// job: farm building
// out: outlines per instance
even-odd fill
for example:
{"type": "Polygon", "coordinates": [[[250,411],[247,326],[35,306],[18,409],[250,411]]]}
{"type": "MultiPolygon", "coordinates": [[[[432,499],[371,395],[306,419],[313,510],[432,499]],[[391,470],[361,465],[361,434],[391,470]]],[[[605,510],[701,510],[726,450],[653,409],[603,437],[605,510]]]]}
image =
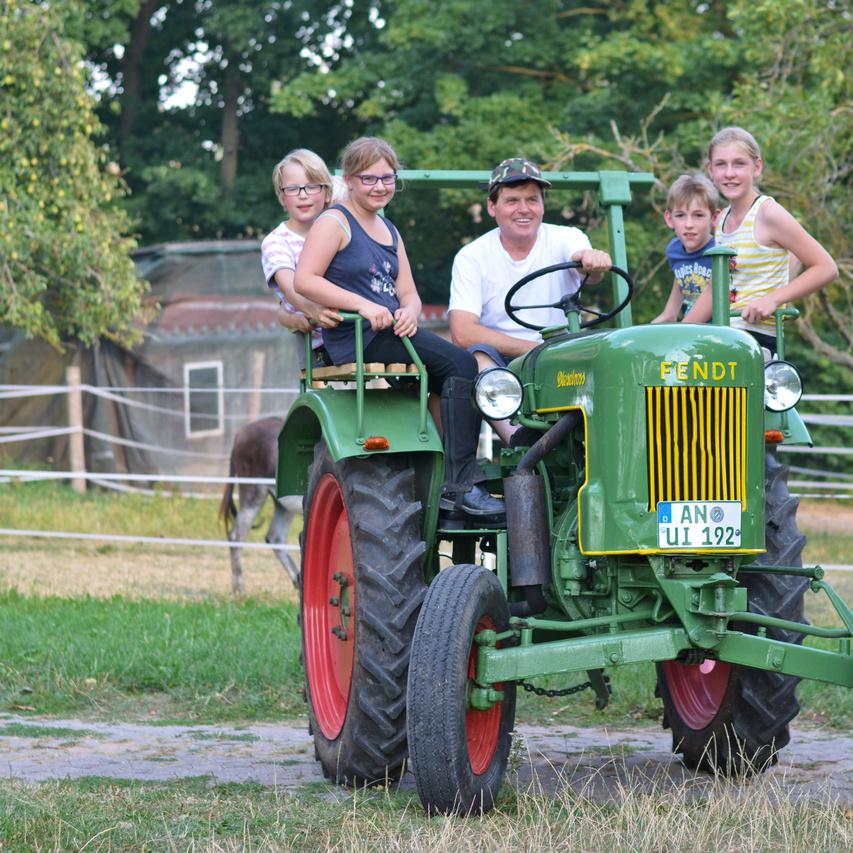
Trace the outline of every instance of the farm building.
{"type": "MultiPolygon", "coordinates": [[[[285,413],[298,385],[302,338],[283,329],[277,322],[277,298],[264,286],[258,241],[208,241],[156,245],[138,250],[133,256],[140,276],[151,282],[151,294],[163,308],[144,332],[144,341],[129,351],[105,340],[96,347],[62,354],[40,341],[28,341],[13,330],[0,330],[0,386],[53,386],[18,397],[15,390],[5,388],[0,413],[0,440],[12,437],[16,430],[63,428],[68,424],[68,395],[55,386],[65,386],[66,367],[73,362],[80,368],[81,383],[92,388],[82,396],[87,471],[216,475],[224,473],[234,433],[245,423],[260,416],[285,413]]],[[[3,442],[2,452],[7,464],[53,464],[56,468],[67,469],[67,435],[49,435],[42,438],[3,442]]],[[[446,306],[426,306],[422,323],[441,332],[445,325],[446,306]]]]}

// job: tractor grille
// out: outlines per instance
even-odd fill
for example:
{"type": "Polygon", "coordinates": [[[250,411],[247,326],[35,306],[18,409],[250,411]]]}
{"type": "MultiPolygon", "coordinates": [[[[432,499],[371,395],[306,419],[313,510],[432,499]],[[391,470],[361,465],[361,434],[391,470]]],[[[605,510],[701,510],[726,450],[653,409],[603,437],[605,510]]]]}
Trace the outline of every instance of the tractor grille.
{"type": "Polygon", "coordinates": [[[649,494],[649,511],[655,511],[659,501],[719,500],[745,500],[746,389],[741,387],[646,387],[649,494]]]}

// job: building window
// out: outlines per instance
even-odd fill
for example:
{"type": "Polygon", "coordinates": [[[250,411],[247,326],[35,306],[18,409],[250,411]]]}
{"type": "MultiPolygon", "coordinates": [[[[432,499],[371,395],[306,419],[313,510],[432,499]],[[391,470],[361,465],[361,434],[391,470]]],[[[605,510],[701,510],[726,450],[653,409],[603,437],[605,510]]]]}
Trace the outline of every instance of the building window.
{"type": "Polygon", "coordinates": [[[217,361],[189,363],[184,364],[184,391],[185,429],[187,437],[194,437],[223,434],[224,430],[224,400],[222,380],[222,361],[217,361]]]}

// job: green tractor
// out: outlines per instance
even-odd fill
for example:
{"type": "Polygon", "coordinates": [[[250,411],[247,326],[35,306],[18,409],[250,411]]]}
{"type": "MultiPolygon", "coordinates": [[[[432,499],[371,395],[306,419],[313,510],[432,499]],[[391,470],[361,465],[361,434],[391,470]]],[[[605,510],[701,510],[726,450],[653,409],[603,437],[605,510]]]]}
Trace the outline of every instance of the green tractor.
{"type": "MultiPolygon", "coordinates": [[[[443,470],[442,442],[428,413],[425,369],[410,347],[413,366],[363,363],[360,319],[355,315],[357,363],[333,368],[311,367],[309,345],[302,389],[281,430],[277,493],[304,495],[300,612],[305,691],[316,754],[326,776],[347,785],[374,784],[400,778],[408,757],[422,803],[429,812],[466,813],[492,808],[504,775],[511,746],[517,685],[548,675],[585,673],[601,708],[611,696],[607,669],[644,661],[656,662],[658,689],[674,749],[690,767],[738,775],[764,769],[789,740],[788,723],[798,714],[797,681],[808,677],[853,688],[853,613],[824,579],[820,567],[802,567],[795,499],[787,493],[787,470],[775,457],[779,443],[809,443],[809,436],[794,407],[802,393],[797,372],[784,358],[781,315],[777,320],[777,356],[769,363],[753,337],[729,327],[728,248],[713,249],[713,321],[704,325],[633,326],[622,216],[634,188],[651,185],[651,174],[594,172],[546,175],[555,188],[597,190],[608,215],[614,310],[590,316],[575,296],[562,301],[566,325],[542,330],[543,343],[505,368],[487,371],[478,378],[473,402],[487,418],[513,418],[525,427],[530,446],[504,450],[485,467],[493,493],[505,495],[507,518],[505,529],[443,529],[437,513],[443,470]],[[819,628],[807,624],[802,610],[808,587],[829,597],[843,628],[819,628]],[[837,640],[834,650],[802,645],[805,635],[837,640]],[[451,565],[440,568],[439,548],[452,553],[451,565]],[[477,553],[492,555],[493,570],[478,562],[477,553]],[[394,390],[367,387],[383,377],[394,390]]],[[[470,186],[488,177],[478,172],[403,173],[408,185],[470,186]]],[[[507,298],[507,310],[524,325],[524,285],[544,269],[516,283],[507,298]]]]}

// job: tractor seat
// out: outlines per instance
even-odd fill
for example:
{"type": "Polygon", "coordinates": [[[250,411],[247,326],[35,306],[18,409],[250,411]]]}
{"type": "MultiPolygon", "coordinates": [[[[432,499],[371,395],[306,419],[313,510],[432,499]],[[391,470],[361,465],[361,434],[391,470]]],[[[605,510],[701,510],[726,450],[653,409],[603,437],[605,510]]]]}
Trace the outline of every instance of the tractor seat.
{"type": "MultiPolygon", "coordinates": [[[[318,367],[312,369],[312,388],[326,388],[328,382],[348,382],[355,381],[357,377],[355,362],[346,364],[318,367]]],[[[364,364],[364,373],[365,379],[398,379],[418,374],[418,369],[415,364],[369,362],[364,364]]],[[[370,387],[392,387],[385,383],[377,383],[370,387]]],[[[301,369],[300,378],[304,380],[306,376],[306,369],[301,369]]]]}

